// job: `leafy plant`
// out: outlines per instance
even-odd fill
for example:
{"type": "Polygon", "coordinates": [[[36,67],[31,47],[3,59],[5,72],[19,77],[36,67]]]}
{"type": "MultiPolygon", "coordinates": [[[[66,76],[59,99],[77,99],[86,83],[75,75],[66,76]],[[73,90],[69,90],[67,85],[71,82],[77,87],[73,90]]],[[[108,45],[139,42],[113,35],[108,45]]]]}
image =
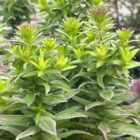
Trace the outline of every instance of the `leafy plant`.
{"type": "Polygon", "coordinates": [[[62,19],[69,17],[80,17],[82,19],[87,19],[86,12],[87,14],[88,9],[92,7],[92,5],[101,5],[103,4],[103,0],[87,0],[89,1],[81,0],[55,0],[51,1],[47,0],[39,0],[40,10],[42,11],[43,19],[45,19],[44,23],[42,24],[44,25],[43,28],[48,31],[49,34],[50,32],[50,35],[54,35],[54,31],[57,27],[58,28],[62,21],[62,19]]]}
{"type": "Polygon", "coordinates": [[[47,140],[90,140],[94,139],[101,140],[114,140],[126,135],[138,138],[140,138],[139,129],[140,131],[139,118],[139,113],[136,112],[139,110],[139,103],[128,105],[123,105],[122,102],[129,99],[129,78],[130,80],[129,69],[140,65],[139,63],[131,60],[138,51],[129,45],[129,38],[131,38],[124,33],[128,32],[131,36],[131,31],[124,29],[114,32],[112,30],[114,25],[110,16],[107,12],[106,7],[101,6],[102,1],[98,0],[95,6],[89,10],[88,18],[85,20],[81,18],[72,17],[63,19],[63,25],[55,31],[56,38],[42,38],[39,30],[38,30],[30,24],[24,24],[20,27],[16,37],[17,43],[10,48],[7,53],[10,59],[11,69],[8,80],[2,79],[1,81],[0,94],[2,101],[2,106],[0,114],[0,138],[10,140],[14,139],[18,140],[22,139],[31,140],[47,140]]]}
{"type": "Polygon", "coordinates": [[[8,34],[11,35],[12,35],[15,28],[16,30],[17,28],[17,26],[21,24],[21,23],[26,21],[29,22],[30,20],[30,16],[33,11],[33,7],[30,5],[28,0],[8,0],[4,1],[2,0],[1,3],[3,5],[2,9],[4,10],[2,10],[3,16],[3,21],[7,23],[8,26],[12,27],[13,31],[12,29],[11,33],[8,34]]]}

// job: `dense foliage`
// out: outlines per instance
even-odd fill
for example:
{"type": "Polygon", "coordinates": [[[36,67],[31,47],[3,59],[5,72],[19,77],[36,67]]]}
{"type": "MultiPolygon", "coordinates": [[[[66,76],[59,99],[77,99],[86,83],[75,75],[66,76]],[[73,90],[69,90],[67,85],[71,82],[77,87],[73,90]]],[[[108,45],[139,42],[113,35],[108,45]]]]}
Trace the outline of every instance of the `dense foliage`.
{"type": "Polygon", "coordinates": [[[7,35],[11,36],[13,34],[14,30],[15,29],[16,29],[18,25],[19,25],[23,22],[28,21],[29,23],[30,19],[30,16],[33,11],[33,6],[31,6],[31,3],[30,5],[28,0],[2,0],[1,2],[0,0],[0,4],[2,5],[1,9],[2,8],[1,12],[3,17],[3,22],[5,22],[8,26],[12,28],[10,33],[7,35]]]}
{"type": "Polygon", "coordinates": [[[139,103],[132,104],[124,104],[123,102],[136,97],[136,94],[130,94],[130,82],[129,69],[140,65],[139,63],[132,60],[138,51],[135,47],[130,46],[132,31],[125,29],[118,30],[114,32],[112,30],[114,26],[112,19],[108,13],[106,8],[102,0],[98,0],[94,6],[89,9],[85,9],[86,18],[70,15],[70,17],[66,17],[58,23],[60,25],[53,33],[54,38],[42,36],[41,31],[32,25],[27,23],[20,26],[15,38],[16,41],[14,45],[7,49],[7,56],[11,70],[7,77],[1,77],[0,84],[0,97],[1,102],[0,111],[0,139],[11,140],[40,140],[97,140],[113,140],[118,139],[123,136],[132,136],[131,139],[135,140],[140,137],[139,111],[139,103]]]}

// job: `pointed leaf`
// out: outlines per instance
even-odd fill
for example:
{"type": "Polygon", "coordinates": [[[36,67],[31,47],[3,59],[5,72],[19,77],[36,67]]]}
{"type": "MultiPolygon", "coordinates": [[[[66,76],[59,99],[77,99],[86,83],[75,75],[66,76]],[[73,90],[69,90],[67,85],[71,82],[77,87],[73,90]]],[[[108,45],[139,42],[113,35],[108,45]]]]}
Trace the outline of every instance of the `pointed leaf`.
{"type": "Polygon", "coordinates": [[[62,89],[67,92],[72,92],[70,87],[68,85],[61,81],[55,80],[57,81],[52,81],[51,84],[52,84],[56,87],[60,89],[62,89]]]}
{"type": "Polygon", "coordinates": [[[100,123],[98,127],[98,128],[102,133],[104,137],[104,140],[109,140],[107,134],[107,133],[111,132],[110,131],[107,124],[105,123],[100,123]]]}
{"type": "Polygon", "coordinates": [[[35,120],[35,124],[38,125],[40,121],[41,117],[41,113],[39,112],[38,112],[35,117],[34,120],[35,120]]]}
{"type": "Polygon", "coordinates": [[[62,139],[64,139],[70,136],[76,134],[83,135],[94,136],[92,134],[85,131],[79,130],[72,130],[70,131],[64,132],[59,134],[58,136],[62,139]]]}
{"type": "Polygon", "coordinates": [[[85,108],[86,112],[87,111],[92,108],[98,106],[105,105],[105,103],[103,102],[95,102],[88,104],[85,108]]]}
{"type": "Polygon", "coordinates": [[[47,83],[42,84],[44,85],[45,89],[45,93],[47,96],[50,90],[50,85],[47,83]]]}
{"type": "Polygon", "coordinates": [[[11,125],[16,126],[28,126],[29,123],[31,123],[31,118],[29,117],[27,117],[23,115],[0,115],[0,125],[13,126],[11,125]]]}
{"type": "Polygon", "coordinates": [[[69,119],[81,117],[88,117],[86,115],[81,112],[78,112],[78,111],[80,107],[79,106],[75,106],[70,108],[69,108],[62,111],[56,114],[56,119],[58,120],[69,119]]]}
{"type": "Polygon", "coordinates": [[[105,71],[104,70],[101,70],[97,71],[97,75],[96,73],[97,77],[97,81],[99,86],[104,89],[105,87],[103,82],[103,78],[105,75],[105,71]]]}
{"type": "Polygon", "coordinates": [[[42,116],[38,125],[42,130],[48,133],[56,136],[57,135],[56,130],[56,124],[55,120],[52,119],[48,117],[43,116],[43,118],[42,116]]]}
{"type": "Polygon", "coordinates": [[[51,105],[55,105],[60,103],[67,102],[67,101],[66,97],[62,94],[58,94],[60,95],[52,95],[45,97],[42,98],[42,101],[46,104],[51,105]]]}
{"type": "Polygon", "coordinates": [[[37,94],[35,94],[31,92],[32,93],[28,93],[25,98],[25,102],[27,103],[28,107],[33,103],[37,94]]]}
{"type": "Polygon", "coordinates": [[[61,113],[57,114],[56,120],[62,120],[75,118],[88,117],[86,115],[80,112],[70,112],[72,113],[67,113],[59,114],[61,113]]]}
{"type": "Polygon", "coordinates": [[[40,130],[37,126],[33,126],[35,127],[32,127],[28,129],[25,131],[24,131],[17,136],[16,139],[16,140],[20,140],[21,139],[35,134],[39,132],[40,130]]]}
{"type": "Polygon", "coordinates": [[[14,135],[15,136],[17,136],[20,132],[21,131],[13,127],[7,126],[0,126],[0,129],[3,130],[7,131],[14,135]]]}
{"type": "Polygon", "coordinates": [[[115,93],[111,90],[106,90],[99,92],[99,94],[103,99],[107,100],[111,100],[113,98],[114,94],[115,93]]]}

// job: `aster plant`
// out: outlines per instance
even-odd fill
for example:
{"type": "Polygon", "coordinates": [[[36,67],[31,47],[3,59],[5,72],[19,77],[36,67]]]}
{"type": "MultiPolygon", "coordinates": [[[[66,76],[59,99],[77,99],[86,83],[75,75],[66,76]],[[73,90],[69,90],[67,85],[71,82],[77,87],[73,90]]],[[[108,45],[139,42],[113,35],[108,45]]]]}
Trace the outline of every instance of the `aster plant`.
{"type": "Polygon", "coordinates": [[[122,103],[130,99],[130,91],[130,82],[129,69],[140,65],[139,63],[132,60],[138,50],[130,46],[130,38],[132,33],[129,29],[124,29],[113,32],[112,30],[114,26],[113,22],[105,7],[101,6],[99,0],[99,5],[88,10],[88,19],[84,20],[76,17],[65,18],[62,25],[56,31],[56,38],[49,38],[49,37],[42,39],[40,31],[30,24],[25,24],[21,25],[17,33],[15,45],[6,51],[10,59],[11,72],[8,74],[8,78],[6,79],[1,78],[0,83],[1,108],[0,109],[0,138],[8,140],[19,140],[21,139],[26,140],[82,140],[118,140],[122,137],[125,137],[129,139],[139,139],[140,137],[139,113],[137,111],[139,108],[139,103],[126,105],[122,103]]]}

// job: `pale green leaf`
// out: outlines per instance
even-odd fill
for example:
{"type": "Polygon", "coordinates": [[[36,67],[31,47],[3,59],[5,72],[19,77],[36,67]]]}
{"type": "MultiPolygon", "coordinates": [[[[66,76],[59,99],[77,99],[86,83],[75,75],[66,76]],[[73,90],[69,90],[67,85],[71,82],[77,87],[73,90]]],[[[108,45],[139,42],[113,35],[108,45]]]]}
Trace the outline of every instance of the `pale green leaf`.
{"type": "Polygon", "coordinates": [[[105,103],[103,102],[95,102],[88,104],[85,108],[86,111],[88,111],[88,110],[93,108],[93,107],[105,105],[105,103]]]}
{"type": "Polygon", "coordinates": [[[98,127],[98,129],[102,132],[104,139],[105,140],[109,140],[108,135],[109,131],[110,132],[109,128],[107,124],[103,122],[101,122],[98,127]]]}
{"type": "Polygon", "coordinates": [[[72,135],[78,134],[79,135],[83,135],[94,136],[92,134],[85,131],[79,130],[73,130],[65,132],[59,134],[58,136],[62,139],[66,138],[72,135]]]}
{"type": "Polygon", "coordinates": [[[43,118],[42,116],[38,125],[42,130],[48,133],[56,136],[57,135],[56,128],[56,124],[55,120],[52,119],[48,117],[43,116],[43,118]]]}
{"type": "Polygon", "coordinates": [[[23,115],[0,115],[0,125],[13,126],[23,126],[27,127],[30,122],[31,124],[31,118],[29,117],[27,117],[23,115]]]}
{"type": "Polygon", "coordinates": [[[3,130],[7,131],[14,135],[15,136],[17,136],[20,132],[20,130],[16,128],[8,126],[0,126],[0,129],[3,130]]]}
{"type": "Polygon", "coordinates": [[[111,90],[105,90],[103,91],[99,91],[99,95],[104,99],[107,100],[111,100],[114,95],[114,92],[111,90]]]}
{"type": "Polygon", "coordinates": [[[27,94],[25,98],[25,102],[27,103],[28,107],[33,103],[37,94],[31,92],[27,94]]]}
{"type": "Polygon", "coordinates": [[[35,117],[34,120],[35,120],[35,124],[38,125],[40,121],[41,117],[41,113],[39,112],[38,112],[35,117]]]}
{"type": "Polygon", "coordinates": [[[55,80],[56,81],[52,81],[51,84],[55,85],[54,86],[67,92],[72,92],[71,88],[66,84],[65,83],[61,81],[55,80]]]}
{"type": "Polygon", "coordinates": [[[104,89],[105,87],[103,82],[103,78],[105,75],[105,71],[103,70],[98,70],[96,74],[97,76],[97,81],[99,86],[104,89]]]}
{"type": "Polygon", "coordinates": [[[57,94],[59,95],[51,95],[46,97],[42,97],[42,101],[46,104],[51,105],[56,105],[60,103],[67,102],[67,101],[66,97],[62,94],[57,94]]]}
{"type": "Polygon", "coordinates": [[[45,93],[47,96],[50,90],[50,85],[47,83],[42,84],[44,85],[45,89],[45,93]]]}
{"type": "Polygon", "coordinates": [[[20,140],[21,139],[35,134],[39,132],[41,130],[36,126],[32,127],[30,127],[30,128],[20,133],[16,138],[16,140],[20,140]]]}

